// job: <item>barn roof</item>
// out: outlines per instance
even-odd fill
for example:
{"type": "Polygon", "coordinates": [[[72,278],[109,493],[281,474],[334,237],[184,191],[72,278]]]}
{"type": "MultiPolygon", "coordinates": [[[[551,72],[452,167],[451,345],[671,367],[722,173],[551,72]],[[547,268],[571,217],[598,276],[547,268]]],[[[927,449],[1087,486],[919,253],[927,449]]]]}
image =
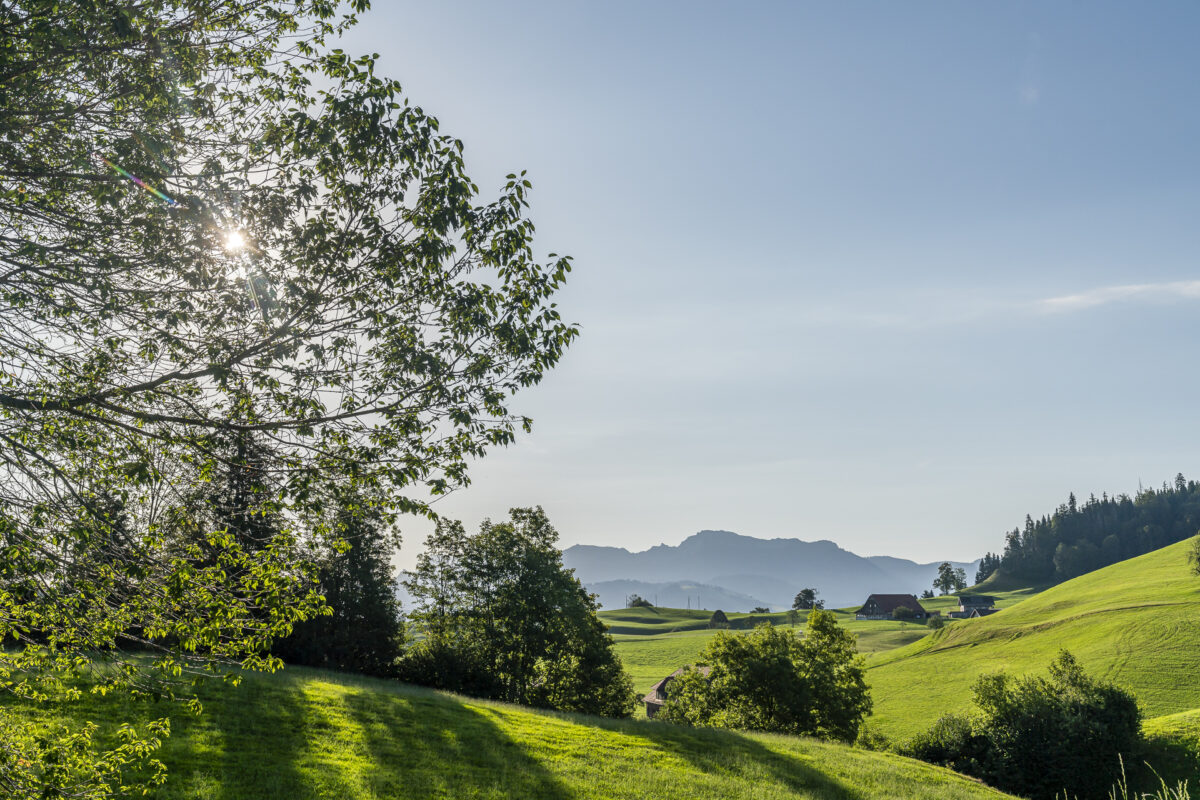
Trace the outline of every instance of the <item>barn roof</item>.
{"type": "MultiPolygon", "coordinates": [[[[666,688],[667,684],[677,677],[681,676],[690,667],[683,667],[676,670],[655,684],[642,699],[644,702],[662,705],[666,700],[666,688]]],[[[708,676],[711,671],[711,667],[707,666],[700,666],[695,668],[704,676],[708,676]]]]}
{"type": "Polygon", "coordinates": [[[986,595],[959,595],[960,606],[977,606],[982,605],[987,606],[991,606],[995,604],[995,597],[986,595]]]}
{"type": "Polygon", "coordinates": [[[897,608],[902,606],[907,607],[916,612],[926,613],[914,594],[871,594],[864,605],[857,613],[862,613],[864,608],[874,600],[877,607],[881,612],[890,614],[897,608]]]}

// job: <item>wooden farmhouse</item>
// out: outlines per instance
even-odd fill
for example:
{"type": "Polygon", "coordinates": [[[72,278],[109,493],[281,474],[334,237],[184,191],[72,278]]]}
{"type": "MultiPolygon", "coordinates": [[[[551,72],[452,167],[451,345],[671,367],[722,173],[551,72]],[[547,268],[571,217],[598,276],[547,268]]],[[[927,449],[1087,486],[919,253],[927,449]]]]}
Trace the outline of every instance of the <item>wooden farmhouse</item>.
{"type": "Polygon", "coordinates": [[[909,594],[871,594],[861,608],[855,612],[855,620],[874,620],[893,619],[895,610],[901,607],[906,607],[913,612],[912,620],[925,621],[929,616],[928,612],[921,606],[915,595],[909,594]]]}
{"type": "MultiPolygon", "coordinates": [[[[647,718],[654,718],[667,700],[667,687],[670,682],[684,673],[687,667],[683,667],[675,671],[655,684],[641,700],[645,703],[647,718]]],[[[696,669],[706,677],[710,674],[711,668],[707,666],[701,666],[696,669]]]]}
{"type": "Polygon", "coordinates": [[[959,619],[986,616],[996,612],[994,596],[984,595],[965,595],[959,597],[959,609],[948,613],[948,617],[959,619]]]}

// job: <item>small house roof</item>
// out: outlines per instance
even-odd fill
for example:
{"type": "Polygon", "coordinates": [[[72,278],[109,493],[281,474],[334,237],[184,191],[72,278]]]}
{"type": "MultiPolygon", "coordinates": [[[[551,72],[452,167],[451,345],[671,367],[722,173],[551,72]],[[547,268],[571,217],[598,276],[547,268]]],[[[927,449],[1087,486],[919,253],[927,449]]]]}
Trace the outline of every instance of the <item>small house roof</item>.
{"type": "Polygon", "coordinates": [[[984,595],[959,595],[960,606],[994,606],[996,598],[994,596],[984,595]]]}
{"type": "Polygon", "coordinates": [[[859,614],[873,600],[880,611],[884,613],[891,613],[897,608],[902,606],[907,607],[916,612],[927,613],[913,594],[871,594],[868,598],[863,607],[858,610],[859,614]]]}
{"type": "MultiPolygon", "coordinates": [[[[676,670],[658,682],[643,696],[642,701],[648,703],[660,705],[667,700],[666,687],[673,679],[682,675],[690,666],[685,666],[676,670]]],[[[701,666],[694,668],[707,678],[711,671],[711,667],[707,666],[701,666]]]]}

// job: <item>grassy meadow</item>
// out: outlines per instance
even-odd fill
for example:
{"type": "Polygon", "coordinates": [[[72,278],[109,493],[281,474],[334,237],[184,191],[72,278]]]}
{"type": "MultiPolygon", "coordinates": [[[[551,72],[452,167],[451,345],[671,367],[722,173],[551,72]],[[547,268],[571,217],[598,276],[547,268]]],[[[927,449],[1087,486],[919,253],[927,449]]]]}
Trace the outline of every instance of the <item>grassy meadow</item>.
{"type": "Polygon", "coordinates": [[[1004,669],[1016,674],[1043,671],[1061,648],[1070,650],[1090,673],[1134,691],[1148,719],[1200,708],[1200,579],[1190,572],[1186,557],[1190,542],[1185,541],[1099,570],[1050,588],[987,618],[963,621],[903,647],[872,655],[867,678],[875,701],[874,726],[893,739],[904,739],[926,727],[944,713],[969,709],[972,684],[979,674],[1004,669]]]}
{"type": "MultiPolygon", "coordinates": [[[[599,616],[607,624],[616,642],[616,649],[639,692],[643,693],[659,680],[680,667],[693,662],[715,631],[707,628],[712,611],[662,608],[634,608],[600,612],[599,616]]],[[[858,637],[858,648],[861,653],[874,654],[899,648],[924,638],[930,631],[924,624],[895,621],[858,621],[854,619],[854,608],[833,610],[839,623],[858,637]]],[[[920,601],[927,610],[945,613],[958,608],[958,598],[946,596],[920,601]]],[[[1003,608],[1021,601],[1035,593],[1031,588],[996,593],[997,605],[1003,608]]],[[[791,624],[785,611],[769,614],[728,614],[731,623],[749,617],[769,620],[778,625],[791,624]]],[[[805,611],[801,613],[797,627],[802,631],[805,611]]]]}
{"type": "Polygon", "coordinates": [[[619,721],[537,711],[414,688],[397,683],[289,667],[281,675],[249,675],[241,688],[214,684],[203,688],[204,714],[193,717],[177,707],[112,699],[93,699],[57,710],[87,718],[144,720],[171,711],[172,733],[160,754],[170,772],[168,783],[154,795],[162,800],[377,800],[381,798],[568,798],[723,799],[770,800],[774,798],[972,800],[1008,796],[944,770],[904,758],[805,739],[683,728],[650,721],[619,721]]]}
{"type": "MultiPolygon", "coordinates": [[[[971,707],[971,685],[980,674],[1002,669],[1017,674],[1043,672],[1062,647],[1071,650],[1090,673],[1134,691],[1143,707],[1151,763],[1167,777],[1200,779],[1200,602],[1200,579],[1191,573],[1186,559],[1188,541],[1087,574],[1049,589],[983,585],[971,591],[994,595],[1002,611],[985,618],[950,622],[936,633],[921,625],[889,621],[855,621],[851,609],[835,610],[840,624],[858,636],[859,651],[867,655],[868,677],[875,705],[870,727],[901,743],[948,712],[965,712],[971,707]]],[[[672,609],[630,609],[600,613],[614,634],[616,648],[640,693],[681,665],[692,663],[714,632],[706,628],[710,612],[672,609]]],[[[957,599],[949,596],[920,601],[928,610],[946,612],[957,609],[957,599]]],[[[773,614],[775,624],[787,624],[786,614],[773,614]]]]}

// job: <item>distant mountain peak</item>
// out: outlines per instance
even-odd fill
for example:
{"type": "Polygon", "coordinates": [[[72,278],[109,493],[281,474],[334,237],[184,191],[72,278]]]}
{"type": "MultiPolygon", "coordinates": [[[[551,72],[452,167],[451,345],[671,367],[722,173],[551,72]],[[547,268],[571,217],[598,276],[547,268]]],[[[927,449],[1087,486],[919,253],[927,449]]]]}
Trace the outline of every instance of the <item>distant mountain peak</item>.
{"type": "MultiPolygon", "coordinates": [[[[704,529],[688,536],[677,545],[658,544],[640,552],[614,547],[579,545],[564,550],[564,562],[585,585],[618,581],[636,581],[661,585],[688,582],[707,584],[747,598],[759,598],[778,608],[790,607],[793,596],[801,588],[815,588],[832,608],[861,602],[870,593],[920,592],[931,585],[936,573],[936,564],[919,564],[910,560],[891,557],[862,557],[827,539],[807,541],[796,538],[761,539],[726,530],[704,529]]],[[[951,562],[972,572],[972,563],[951,562]]]]}

